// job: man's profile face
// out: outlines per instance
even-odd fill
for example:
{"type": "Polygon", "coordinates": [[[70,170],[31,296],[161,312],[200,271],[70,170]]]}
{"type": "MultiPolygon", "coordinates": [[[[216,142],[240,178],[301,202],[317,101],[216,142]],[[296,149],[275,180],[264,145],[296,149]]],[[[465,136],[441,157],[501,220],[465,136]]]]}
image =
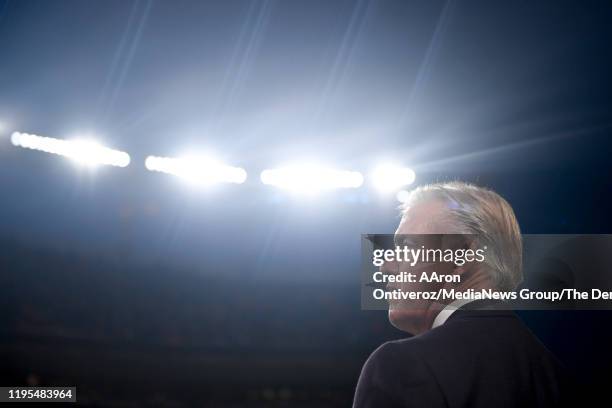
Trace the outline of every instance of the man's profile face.
{"type": "MultiPolygon", "coordinates": [[[[444,221],[447,217],[445,204],[440,201],[427,201],[415,205],[407,209],[395,233],[395,245],[403,247],[404,245],[419,249],[422,245],[426,248],[434,248],[439,247],[439,243],[429,241],[441,236],[432,234],[444,234],[444,221]],[[407,238],[411,242],[404,242],[407,238]]],[[[403,331],[414,334],[421,333],[429,329],[428,313],[432,313],[433,302],[429,300],[391,300],[389,306],[389,319],[393,326],[403,331]]],[[[418,282],[422,272],[429,274],[434,271],[440,274],[452,274],[454,270],[454,265],[447,263],[425,264],[417,263],[413,267],[407,262],[387,262],[379,268],[385,274],[396,274],[400,272],[413,272],[417,278],[417,282],[409,283],[394,283],[388,285],[388,290],[401,289],[405,292],[413,292],[436,291],[443,287],[443,283],[433,282],[418,282]]]]}

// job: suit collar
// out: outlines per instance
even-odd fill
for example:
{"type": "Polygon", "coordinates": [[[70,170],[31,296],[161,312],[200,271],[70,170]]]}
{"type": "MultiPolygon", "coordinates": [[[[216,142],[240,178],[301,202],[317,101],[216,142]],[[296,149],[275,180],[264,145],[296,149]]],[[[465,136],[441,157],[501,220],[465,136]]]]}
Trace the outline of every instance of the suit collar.
{"type": "Polygon", "coordinates": [[[477,300],[464,304],[448,317],[448,320],[451,320],[463,317],[475,317],[508,316],[514,316],[514,312],[509,309],[509,305],[506,303],[498,300],[488,299],[481,300],[477,300]]]}

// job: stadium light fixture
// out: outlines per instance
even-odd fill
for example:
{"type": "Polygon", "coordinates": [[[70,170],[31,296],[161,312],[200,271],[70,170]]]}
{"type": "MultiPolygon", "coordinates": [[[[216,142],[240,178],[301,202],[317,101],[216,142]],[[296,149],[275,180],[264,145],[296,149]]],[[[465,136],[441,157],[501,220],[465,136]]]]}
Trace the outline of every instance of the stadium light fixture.
{"type": "Polygon", "coordinates": [[[348,188],[359,188],[363,183],[363,177],[361,173],[353,171],[342,170],[316,165],[298,165],[264,170],[261,174],[261,180],[263,184],[269,185],[288,190],[301,193],[315,193],[328,190],[348,188]]]}
{"type": "Polygon", "coordinates": [[[412,184],[415,180],[416,176],[414,171],[409,168],[391,164],[386,164],[378,167],[371,173],[371,180],[376,188],[383,192],[394,192],[405,186],[412,184]]]}
{"type": "Polygon", "coordinates": [[[128,153],[106,147],[93,140],[85,139],[65,140],[25,133],[17,132],[13,132],[11,136],[11,142],[14,146],[63,156],[71,159],[81,164],[89,166],[101,165],[107,165],[121,167],[125,167],[129,165],[130,161],[130,157],[128,153]]]}
{"type": "Polygon", "coordinates": [[[198,185],[207,185],[219,183],[228,183],[241,184],[245,182],[247,178],[247,173],[243,168],[230,166],[208,157],[203,157],[199,156],[176,158],[170,157],[148,156],[145,161],[145,167],[150,171],[160,172],[173,175],[185,180],[191,184],[198,185]]]}

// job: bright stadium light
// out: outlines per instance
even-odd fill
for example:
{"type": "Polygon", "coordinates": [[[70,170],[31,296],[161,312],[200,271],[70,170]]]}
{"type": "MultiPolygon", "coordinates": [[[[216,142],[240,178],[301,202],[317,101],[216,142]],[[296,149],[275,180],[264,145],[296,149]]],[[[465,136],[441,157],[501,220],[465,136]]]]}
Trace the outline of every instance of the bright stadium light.
{"type": "Polygon", "coordinates": [[[393,192],[405,186],[413,183],[416,177],[414,171],[409,168],[388,164],[380,166],[374,170],[371,176],[371,180],[376,188],[384,192],[393,192]]]}
{"type": "Polygon", "coordinates": [[[79,163],[89,166],[93,166],[101,164],[122,167],[128,166],[130,162],[130,157],[128,153],[108,148],[95,141],[78,139],[74,140],[65,140],[18,132],[13,132],[11,136],[11,141],[14,146],[29,149],[36,150],[67,157],[79,163]]]}
{"type": "Polygon", "coordinates": [[[353,171],[341,170],[314,165],[297,165],[293,166],[264,170],[261,174],[261,180],[263,184],[270,185],[280,188],[290,190],[295,192],[312,193],[329,190],[347,188],[359,188],[363,183],[363,177],[361,173],[353,171]]]}
{"type": "Polygon", "coordinates": [[[206,157],[190,157],[176,158],[168,157],[148,156],[145,161],[145,167],[150,171],[154,171],[161,172],[177,176],[195,185],[208,185],[218,183],[231,183],[240,184],[244,183],[247,177],[247,173],[243,168],[230,166],[213,159],[206,157]]]}

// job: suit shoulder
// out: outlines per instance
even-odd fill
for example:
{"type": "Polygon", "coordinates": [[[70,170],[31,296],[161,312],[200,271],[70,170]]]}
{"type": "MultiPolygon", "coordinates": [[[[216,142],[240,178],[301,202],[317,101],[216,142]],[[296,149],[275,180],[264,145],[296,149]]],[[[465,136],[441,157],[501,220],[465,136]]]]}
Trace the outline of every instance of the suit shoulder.
{"type": "Polygon", "coordinates": [[[416,351],[419,347],[418,342],[418,337],[409,338],[389,341],[388,341],[379,346],[371,355],[371,357],[382,359],[390,357],[396,357],[399,353],[403,354],[407,353],[410,354],[416,351]]]}
{"type": "Polygon", "coordinates": [[[382,369],[387,372],[398,371],[402,371],[409,367],[414,374],[415,369],[422,366],[422,360],[419,356],[419,343],[418,338],[412,338],[390,341],[386,342],[373,351],[367,360],[364,368],[378,369],[382,369]]]}
{"type": "Polygon", "coordinates": [[[418,351],[418,343],[415,338],[387,342],[378,347],[370,356],[363,367],[357,387],[354,407],[401,407],[444,406],[443,395],[435,378],[418,351]]]}

